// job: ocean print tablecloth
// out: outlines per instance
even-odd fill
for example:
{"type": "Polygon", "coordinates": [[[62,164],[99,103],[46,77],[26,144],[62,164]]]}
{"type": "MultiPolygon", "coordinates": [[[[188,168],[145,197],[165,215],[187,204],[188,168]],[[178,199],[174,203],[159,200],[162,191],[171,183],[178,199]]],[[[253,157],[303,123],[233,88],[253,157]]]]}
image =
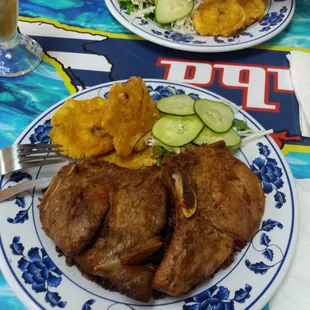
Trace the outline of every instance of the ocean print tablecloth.
{"type": "MultiPolygon", "coordinates": [[[[20,31],[33,37],[41,44],[45,52],[44,59],[41,65],[31,73],[23,77],[11,79],[0,78],[0,149],[13,143],[24,128],[39,114],[61,99],[80,90],[104,82],[128,78],[134,74],[146,78],[162,78],[182,81],[187,65],[195,67],[196,72],[203,70],[204,66],[212,66],[210,76],[205,77],[205,83],[209,89],[241,105],[266,128],[273,128],[275,132],[273,137],[281,148],[293,172],[295,178],[310,178],[310,140],[301,136],[299,124],[298,107],[291,85],[285,82],[289,73],[286,55],[291,49],[298,49],[310,52],[310,0],[297,0],[296,12],[292,22],[280,35],[258,48],[223,54],[197,54],[170,50],[145,41],[132,34],[115,21],[108,11],[103,0],[20,0],[20,12],[19,25],[20,31]],[[239,77],[241,71],[247,73],[248,79],[240,84],[239,77]],[[229,75],[230,79],[222,78],[229,75]]],[[[25,309],[8,285],[0,272],[0,310],[9,309],[17,310],[25,309]]],[[[196,73],[191,82],[198,85],[202,83],[196,73]]]]}

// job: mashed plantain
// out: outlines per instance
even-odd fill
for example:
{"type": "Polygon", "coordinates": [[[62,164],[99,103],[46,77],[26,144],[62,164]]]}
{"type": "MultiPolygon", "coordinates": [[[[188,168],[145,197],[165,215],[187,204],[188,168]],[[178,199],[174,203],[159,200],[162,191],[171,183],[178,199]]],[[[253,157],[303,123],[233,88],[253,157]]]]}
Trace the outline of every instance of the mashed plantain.
{"type": "Polygon", "coordinates": [[[102,121],[108,102],[100,97],[96,97],[88,100],[80,100],[70,99],[65,102],[63,106],[56,111],[51,120],[53,128],[50,134],[51,139],[53,143],[62,145],[63,153],[72,158],[91,158],[98,157],[107,153],[114,149],[113,142],[113,138],[108,133],[103,126],[102,121]]]}
{"type": "Polygon", "coordinates": [[[125,157],[130,155],[140,139],[151,130],[154,123],[160,118],[160,114],[156,107],[156,103],[152,99],[146,85],[142,79],[138,77],[132,77],[124,84],[115,83],[112,87],[108,97],[108,104],[102,120],[104,127],[111,136],[113,136],[113,143],[117,154],[125,157]]]}

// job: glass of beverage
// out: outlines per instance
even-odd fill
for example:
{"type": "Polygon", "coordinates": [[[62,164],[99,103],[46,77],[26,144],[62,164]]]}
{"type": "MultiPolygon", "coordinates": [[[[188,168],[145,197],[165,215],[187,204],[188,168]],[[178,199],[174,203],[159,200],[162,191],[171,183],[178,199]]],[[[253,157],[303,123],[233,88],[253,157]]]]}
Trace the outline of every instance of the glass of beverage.
{"type": "Polygon", "coordinates": [[[0,77],[13,77],[25,74],[32,70],[41,62],[43,54],[41,46],[34,40],[17,32],[17,26],[19,11],[19,0],[0,0],[0,77]]]}

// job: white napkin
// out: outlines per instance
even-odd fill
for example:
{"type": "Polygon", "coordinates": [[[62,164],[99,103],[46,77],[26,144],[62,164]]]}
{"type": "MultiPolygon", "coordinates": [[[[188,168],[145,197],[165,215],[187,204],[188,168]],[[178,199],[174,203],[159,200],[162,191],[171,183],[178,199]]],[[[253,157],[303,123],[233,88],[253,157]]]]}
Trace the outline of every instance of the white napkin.
{"type": "Polygon", "coordinates": [[[303,52],[299,51],[292,51],[287,55],[290,65],[290,70],[292,83],[299,106],[299,111],[300,125],[302,136],[306,137],[310,137],[310,53],[303,52]]]}
{"type": "Polygon", "coordinates": [[[294,259],[286,277],[280,288],[269,304],[271,310],[292,310],[290,309],[306,310],[310,309],[310,265],[309,261],[310,253],[310,179],[305,179],[301,180],[296,180],[296,185],[299,203],[299,233],[297,246],[295,252],[294,259]]]}

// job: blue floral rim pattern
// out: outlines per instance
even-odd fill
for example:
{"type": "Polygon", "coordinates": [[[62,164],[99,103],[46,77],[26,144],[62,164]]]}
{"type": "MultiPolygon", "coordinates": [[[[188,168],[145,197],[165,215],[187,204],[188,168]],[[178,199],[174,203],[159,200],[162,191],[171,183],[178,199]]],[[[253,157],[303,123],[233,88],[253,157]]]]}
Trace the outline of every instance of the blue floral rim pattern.
{"type": "Polygon", "coordinates": [[[137,17],[137,18],[132,17],[119,5],[118,0],[105,0],[108,8],[112,14],[123,26],[146,39],[158,44],[182,50],[206,52],[235,50],[259,44],[271,38],[284,29],[294,14],[295,6],[295,0],[269,0],[269,6],[265,16],[262,20],[231,37],[211,36],[200,36],[196,34],[186,34],[178,33],[168,30],[146,18],[137,17]],[[193,49],[196,45],[197,49],[193,49]]]}
{"type": "MultiPolygon", "coordinates": [[[[42,243],[42,248],[33,247],[25,254],[23,245],[20,241],[20,237],[14,237],[10,247],[14,255],[22,256],[18,263],[18,267],[23,273],[23,278],[26,284],[31,284],[33,290],[37,293],[45,292],[47,296],[44,300],[50,304],[62,308],[66,306],[67,301],[62,301],[60,295],[54,291],[50,291],[49,287],[58,287],[61,282],[62,272],[52,263],[47,255],[42,243]]],[[[255,158],[250,166],[254,173],[258,175],[262,182],[262,186],[266,195],[272,194],[275,202],[274,207],[279,210],[287,204],[287,198],[284,192],[279,191],[284,185],[283,179],[284,175],[289,179],[286,170],[280,157],[277,159],[270,156],[276,154],[279,156],[273,145],[269,145],[258,142],[257,147],[259,156],[255,158]]],[[[290,245],[290,241],[286,249],[282,249],[278,246],[271,243],[271,237],[267,233],[276,228],[283,230],[283,224],[273,219],[266,219],[252,241],[249,247],[253,247],[255,251],[259,251],[264,259],[273,263],[269,265],[261,261],[252,263],[248,258],[244,260],[246,267],[255,274],[264,275],[273,267],[278,266],[278,270],[272,281],[267,285],[266,290],[270,286],[285,261],[290,245]],[[255,242],[259,238],[259,244],[264,248],[257,250],[255,242]],[[275,257],[277,253],[275,251],[281,254],[280,259],[275,262],[275,257]]],[[[251,292],[253,283],[245,283],[244,288],[240,288],[231,295],[230,289],[225,286],[217,284],[190,298],[184,300],[183,309],[208,309],[215,305],[219,307],[213,309],[234,309],[234,303],[243,303],[251,297],[251,292]]],[[[150,93],[155,100],[177,93],[184,93],[182,87],[178,89],[177,84],[162,81],[158,87],[148,86],[150,93]],[[165,84],[171,84],[167,86],[162,86],[165,84]]],[[[29,135],[29,139],[33,139],[38,143],[41,141],[49,142],[47,137],[51,128],[48,119],[38,126],[34,125],[27,131],[19,141],[19,143],[23,140],[25,136],[29,135]]],[[[32,179],[31,175],[24,172],[13,173],[3,185],[3,177],[0,181],[0,187],[11,182],[16,183],[26,179],[32,179]]],[[[14,219],[9,217],[7,221],[12,224],[22,224],[28,220],[28,216],[18,216],[18,212],[14,219]]],[[[18,195],[15,199],[15,205],[19,208],[24,209],[26,205],[25,198],[18,195]]],[[[88,299],[81,308],[84,310],[90,310],[92,305],[97,301],[94,299],[88,299]]],[[[198,99],[197,89],[190,86],[185,87],[192,90],[189,94],[195,99],[198,99]]],[[[58,105],[43,115],[37,122],[37,123],[54,109],[62,104],[58,105]]],[[[292,238],[294,218],[292,218],[292,223],[290,240],[292,238]]],[[[292,199],[292,208],[294,215],[294,204],[292,192],[290,188],[292,199]]],[[[4,251],[1,237],[0,239],[2,251],[4,251]]],[[[254,126],[258,126],[249,119],[248,119],[254,126]]],[[[96,88],[100,92],[102,88],[98,87],[96,88]]],[[[27,208],[32,210],[32,205],[27,208]]],[[[112,84],[106,84],[107,87],[112,84]]],[[[93,90],[91,89],[83,94],[93,90]]],[[[255,304],[254,300],[251,304],[255,304]]],[[[203,91],[208,94],[208,91],[203,91]]]]}

